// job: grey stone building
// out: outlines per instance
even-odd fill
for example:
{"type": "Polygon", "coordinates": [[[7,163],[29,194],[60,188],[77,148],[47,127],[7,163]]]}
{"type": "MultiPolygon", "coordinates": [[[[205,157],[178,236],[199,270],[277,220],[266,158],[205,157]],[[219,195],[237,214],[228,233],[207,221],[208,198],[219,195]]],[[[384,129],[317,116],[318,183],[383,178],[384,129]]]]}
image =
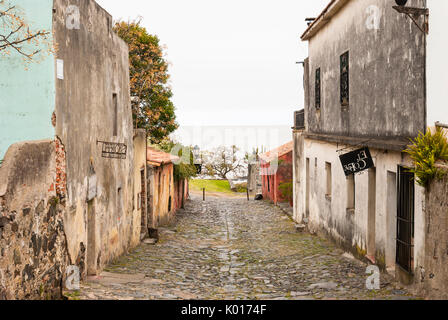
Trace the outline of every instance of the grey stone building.
{"type": "MultiPolygon", "coordinates": [[[[411,138],[415,137],[426,128],[425,65],[425,34],[416,27],[411,20],[394,10],[395,0],[333,0],[309,26],[301,37],[309,46],[309,55],[304,64],[304,80],[305,102],[303,113],[298,113],[294,130],[294,219],[300,223],[306,223],[311,231],[325,233],[347,250],[387,270],[408,283],[415,280],[414,276],[424,262],[424,190],[416,185],[405,169],[412,164],[403,151],[411,138]],[[358,152],[352,162],[343,167],[340,156],[348,156],[352,151],[358,152]],[[366,166],[370,158],[369,153],[374,166],[366,166]]],[[[424,0],[407,1],[409,6],[424,7],[424,0]]]]}

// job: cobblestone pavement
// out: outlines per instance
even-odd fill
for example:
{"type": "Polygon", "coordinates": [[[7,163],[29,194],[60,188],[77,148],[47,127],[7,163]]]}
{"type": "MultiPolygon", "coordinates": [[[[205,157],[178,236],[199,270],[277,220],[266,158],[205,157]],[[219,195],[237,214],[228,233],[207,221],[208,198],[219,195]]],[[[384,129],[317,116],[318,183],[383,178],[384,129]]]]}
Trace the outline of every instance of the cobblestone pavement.
{"type": "Polygon", "coordinates": [[[77,299],[169,299],[262,299],[266,300],[283,299],[413,299],[405,291],[389,280],[387,275],[381,275],[381,289],[377,291],[366,290],[366,265],[348,257],[328,240],[305,233],[296,232],[294,223],[277,207],[263,201],[257,202],[234,198],[208,198],[205,203],[197,196],[193,196],[185,211],[181,210],[174,225],[160,231],[160,240],[156,245],[144,244],[109,266],[99,277],[91,278],[81,285],[81,290],[75,295],[77,299]]]}

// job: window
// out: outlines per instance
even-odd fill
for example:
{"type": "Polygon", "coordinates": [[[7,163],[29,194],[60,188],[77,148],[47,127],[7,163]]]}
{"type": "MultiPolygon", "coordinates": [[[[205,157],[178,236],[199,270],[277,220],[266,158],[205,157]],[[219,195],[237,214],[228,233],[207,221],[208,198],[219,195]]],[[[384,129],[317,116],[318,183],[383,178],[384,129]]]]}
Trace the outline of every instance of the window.
{"type": "Polygon", "coordinates": [[[315,80],[315,108],[319,110],[321,107],[321,70],[319,67],[316,71],[315,80]]]}
{"type": "Polygon", "coordinates": [[[267,182],[268,192],[270,192],[270,178],[268,174],[267,176],[267,182]]]}
{"type": "Polygon", "coordinates": [[[347,177],[347,210],[354,210],[355,208],[355,178],[354,174],[351,174],[351,175],[347,177]]]}
{"type": "Polygon", "coordinates": [[[326,197],[331,199],[332,193],[332,176],[331,163],[327,162],[326,162],[325,166],[326,178],[326,197]]]}
{"type": "Polygon", "coordinates": [[[349,53],[347,50],[347,52],[342,55],[341,54],[340,61],[340,100],[342,106],[348,106],[349,104],[349,53]]]}
{"type": "Polygon", "coordinates": [[[113,136],[117,136],[118,134],[118,103],[117,94],[114,93],[113,96],[113,108],[114,108],[113,112],[114,116],[113,123],[113,136]]]}

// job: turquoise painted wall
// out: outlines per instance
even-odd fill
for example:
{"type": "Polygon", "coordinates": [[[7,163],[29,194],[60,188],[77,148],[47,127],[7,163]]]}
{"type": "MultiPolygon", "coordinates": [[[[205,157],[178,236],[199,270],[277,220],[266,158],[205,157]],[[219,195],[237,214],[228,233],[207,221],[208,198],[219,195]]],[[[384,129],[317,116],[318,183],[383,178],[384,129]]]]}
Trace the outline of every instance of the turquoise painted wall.
{"type": "MultiPolygon", "coordinates": [[[[56,134],[50,120],[55,107],[55,59],[53,54],[45,54],[44,59],[36,63],[25,64],[19,54],[15,53],[8,58],[0,54],[0,161],[11,144],[22,141],[30,140],[53,139],[56,134]]],[[[52,18],[53,0],[12,0],[11,2],[21,8],[25,14],[27,23],[34,29],[43,29],[52,31],[52,18]]]]}

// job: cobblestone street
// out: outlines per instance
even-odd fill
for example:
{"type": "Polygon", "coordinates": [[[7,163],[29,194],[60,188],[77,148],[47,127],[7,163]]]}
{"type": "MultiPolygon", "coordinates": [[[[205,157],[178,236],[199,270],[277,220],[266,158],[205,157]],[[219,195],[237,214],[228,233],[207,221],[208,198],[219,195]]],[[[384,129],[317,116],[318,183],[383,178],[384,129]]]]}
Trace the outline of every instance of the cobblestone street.
{"type": "Polygon", "coordinates": [[[388,280],[388,276],[381,275],[381,291],[370,291],[366,289],[366,265],[352,259],[326,239],[296,231],[294,223],[277,207],[263,201],[249,201],[239,198],[208,197],[206,202],[194,194],[185,211],[178,211],[176,224],[160,231],[160,240],[156,245],[144,244],[109,266],[100,277],[89,278],[82,286],[77,299],[261,299],[271,300],[280,299],[410,299],[407,293],[388,280]]]}

